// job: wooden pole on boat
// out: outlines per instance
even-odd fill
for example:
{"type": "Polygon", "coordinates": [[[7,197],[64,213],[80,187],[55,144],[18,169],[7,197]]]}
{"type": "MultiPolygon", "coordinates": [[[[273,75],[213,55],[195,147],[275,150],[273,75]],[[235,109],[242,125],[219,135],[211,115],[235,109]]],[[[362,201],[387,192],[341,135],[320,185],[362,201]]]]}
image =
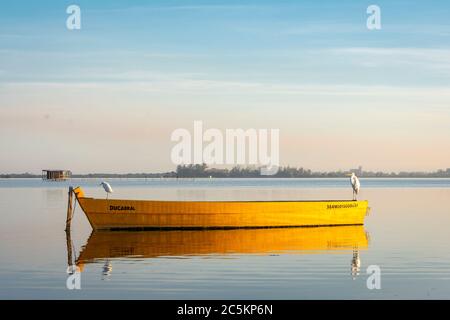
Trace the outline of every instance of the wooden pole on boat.
{"type": "Polygon", "coordinates": [[[70,232],[71,222],[73,214],[73,187],[71,186],[69,187],[68,198],[68,204],[66,222],[66,227],[65,231],[70,232]]]}

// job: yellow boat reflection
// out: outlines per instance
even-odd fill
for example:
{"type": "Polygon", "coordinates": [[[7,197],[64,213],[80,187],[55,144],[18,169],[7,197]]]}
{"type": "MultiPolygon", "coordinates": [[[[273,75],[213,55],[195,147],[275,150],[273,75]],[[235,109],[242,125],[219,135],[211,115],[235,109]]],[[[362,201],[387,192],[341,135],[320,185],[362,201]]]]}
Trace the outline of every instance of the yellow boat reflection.
{"type": "Polygon", "coordinates": [[[219,255],[236,254],[306,253],[337,252],[367,249],[369,238],[363,226],[341,226],[337,227],[289,228],[213,230],[206,230],[150,231],[124,232],[94,231],[81,251],[76,263],[81,269],[84,264],[100,260],[118,258],[151,258],[171,256],[219,255]]]}

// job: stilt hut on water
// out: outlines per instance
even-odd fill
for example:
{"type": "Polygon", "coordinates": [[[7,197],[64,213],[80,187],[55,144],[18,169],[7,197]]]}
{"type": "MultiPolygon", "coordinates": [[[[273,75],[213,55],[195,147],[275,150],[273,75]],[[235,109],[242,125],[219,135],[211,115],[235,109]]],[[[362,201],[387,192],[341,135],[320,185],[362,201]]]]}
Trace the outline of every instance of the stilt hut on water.
{"type": "Polygon", "coordinates": [[[67,170],[42,170],[42,179],[45,180],[60,181],[70,179],[72,175],[71,171],[67,170]]]}

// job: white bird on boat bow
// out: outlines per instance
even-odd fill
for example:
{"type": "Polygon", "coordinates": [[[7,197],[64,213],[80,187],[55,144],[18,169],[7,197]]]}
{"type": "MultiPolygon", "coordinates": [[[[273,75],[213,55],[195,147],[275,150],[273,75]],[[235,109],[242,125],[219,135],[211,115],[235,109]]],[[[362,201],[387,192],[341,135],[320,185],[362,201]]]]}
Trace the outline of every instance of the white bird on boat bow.
{"type": "Polygon", "coordinates": [[[352,186],[353,192],[353,200],[356,200],[360,189],[360,182],[357,176],[353,173],[352,173],[350,177],[350,181],[352,186]]]}
{"type": "Polygon", "coordinates": [[[104,189],[107,194],[107,198],[108,200],[108,195],[111,193],[113,193],[113,190],[109,183],[103,181],[100,185],[102,185],[104,189]]]}

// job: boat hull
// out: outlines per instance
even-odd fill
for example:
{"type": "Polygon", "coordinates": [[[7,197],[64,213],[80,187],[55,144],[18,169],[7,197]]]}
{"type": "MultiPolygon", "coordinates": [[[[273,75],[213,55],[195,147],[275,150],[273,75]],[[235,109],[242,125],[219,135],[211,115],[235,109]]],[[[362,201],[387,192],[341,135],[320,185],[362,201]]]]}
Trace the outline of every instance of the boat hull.
{"type": "Polygon", "coordinates": [[[298,227],[352,225],[362,225],[368,210],[368,201],[349,201],[345,200],[327,201],[222,201],[213,202],[193,201],[153,201],[131,200],[112,200],[88,198],[79,192],[76,197],[94,230],[113,229],[192,229],[215,228],[250,228],[273,227],[298,227]]]}

